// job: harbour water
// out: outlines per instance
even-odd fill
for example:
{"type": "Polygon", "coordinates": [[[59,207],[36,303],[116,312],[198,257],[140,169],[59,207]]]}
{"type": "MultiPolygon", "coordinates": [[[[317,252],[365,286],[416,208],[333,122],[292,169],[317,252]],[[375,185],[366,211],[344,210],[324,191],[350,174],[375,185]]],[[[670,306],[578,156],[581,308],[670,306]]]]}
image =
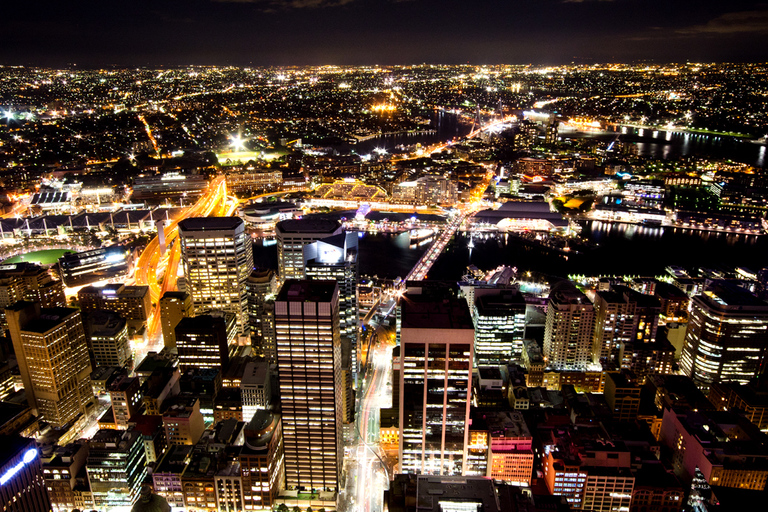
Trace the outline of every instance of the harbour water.
{"type": "MultiPolygon", "coordinates": [[[[676,265],[691,269],[699,267],[728,269],[740,266],[756,271],[768,265],[768,236],[714,233],[670,228],[586,222],[581,235],[595,244],[595,248],[579,254],[564,254],[530,244],[522,243],[514,237],[501,235],[482,237],[474,236],[474,248],[469,247],[470,235],[458,234],[437,260],[428,275],[429,280],[459,280],[470,264],[487,271],[503,264],[516,267],[521,271],[529,271],[562,277],[572,274],[603,275],[660,275],[666,266],[676,265]]],[[[410,247],[408,232],[400,234],[361,234],[359,241],[359,268],[361,274],[389,278],[404,277],[416,263],[428,246],[410,247]]],[[[277,268],[276,245],[264,247],[257,240],[254,244],[254,261],[257,266],[277,268]]]]}

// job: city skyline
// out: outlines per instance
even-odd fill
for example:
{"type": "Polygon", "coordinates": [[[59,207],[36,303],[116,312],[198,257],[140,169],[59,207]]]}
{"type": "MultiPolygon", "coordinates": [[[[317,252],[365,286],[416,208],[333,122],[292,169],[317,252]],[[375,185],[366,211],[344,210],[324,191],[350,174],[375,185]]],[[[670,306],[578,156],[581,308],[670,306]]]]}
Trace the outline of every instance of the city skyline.
{"type": "Polygon", "coordinates": [[[557,64],[648,60],[658,62],[703,61],[741,62],[766,60],[768,53],[760,42],[768,30],[768,10],[761,2],[742,0],[731,2],[664,2],[660,0],[553,0],[500,3],[421,0],[293,0],[285,3],[272,0],[196,0],[189,2],[134,2],[130,8],[92,1],[65,5],[47,0],[7,5],[5,14],[11,25],[0,37],[0,64],[64,67],[219,65],[253,66],[460,63],[557,64]]]}

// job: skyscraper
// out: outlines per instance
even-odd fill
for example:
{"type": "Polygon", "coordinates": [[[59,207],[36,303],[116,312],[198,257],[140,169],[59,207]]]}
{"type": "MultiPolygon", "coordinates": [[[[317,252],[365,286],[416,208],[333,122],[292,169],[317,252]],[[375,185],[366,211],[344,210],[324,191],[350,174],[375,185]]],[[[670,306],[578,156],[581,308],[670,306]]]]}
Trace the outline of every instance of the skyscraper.
{"type": "Polygon", "coordinates": [[[1,435],[0,440],[0,506],[4,512],[48,512],[52,510],[41,464],[41,460],[34,439],[29,439],[19,436],[13,436],[1,435]]]}
{"type": "Polygon", "coordinates": [[[704,291],[702,295],[694,296],[691,302],[691,312],[680,362],[682,373],[689,376],[706,393],[712,383],[729,381],[746,384],[754,377],[764,372],[768,353],[768,304],[734,285],[718,282],[704,291]]]}
{"type": "Polygon", "coordinates": [[[398,329],[401,347],[400,355],[399,410],[399,457],[402,473],[449,475],[465,474],[467,467],[468,431],[472,383],[472,367],[474,340],[474,327],[466,301],[443,295],[439,292],[431,293],[415,285],[403,296],[398,313],[398,329]]]}
{"type": "Polygon", "coordinates": [[[252,345],[258,354],[262,355],[271,363],[276,363],[274,323],[274,294],[276,283],[276,274],[271,270],[265,270],[253,269],[246,282],[249,305],[249,317],[251,340],[252,345]]]}
{"type": "Polygon", "coordinates": [[[196,314],[203,310],[222,310],[236,315],[239,334],[245,336],[249,331],[246,281],[253,268],[253,259],[251,241],[240,218],[234,217],[187,218],[179,223],[179,235],[184,273],[187,283],[187,291],[191,294],[196,314]]]}
{"type": "Polygon", "coordinates": [[[578,290],[572,283],[565,281],[553,286],[550,293],[545,326],[544,345],[544,357],[548,366],[556,369],[577,370],[586,368],[590,362],[595,318],[594,306],[585,295],[578,290]]]}
{"type": "Polygon", "coordinates": [[[130,507],[138,500],[141,485],[146,474],[146,460],[142,435],[136,430],[120,430],[102,429],[97,432],[89,442],[89,453],[86,465],[88,479],[93,498],[94,506],[98,509],[102,510],[114,507],[130,507]]]}
{"type": "Polygon", "coordinates": [[[196,368],[224,368],[228,365],[231,346],[235,345],[236,325],[234,315],[216,311],[214,314],[204,314],[194,317],[182,318],[175,328],[176,345],[179,358],[179,368],[181,372],[196,368]]]}
{"type": "Polygon", "coordinates": [[[86,407],[93,399],[93,394],[90,377],[92,369],[88,353],[83,324],[79,310],[70,308],[41,308],[38,303],[18,302],[5,310],[10,332],[30,407],[54,427],[63,427],[76,418],[78,414],[85,413],[86,407]]]}
{"type": "Polygon", "coordinates": [[[275,230],[278,252],[278,269],[280,280],[284,281],[288,279],[305,279],[304,268],[304,246],[308,244],[343,232],[341,224],[336,221],[321,219],[298,219],[281,221],[276,226],[275,230]]]}
{"type": "Polygon", "coordinates": [[[521,359],[525,334],[525,324],[526,304],[524,298],[516,291],[502,289],[481,295],[475,300],[474,307],[475,331],[475,358],[476,366],[506,364],[509,360],[521,359]]]}
{"type": "Polygon", "coordinates": [[[286,485],[294,488],[300,486],[317,489],[328,488],[338,489],[342,464],[341,351],[339,331],[339,298],[338,285],[332,281],[303,281],[290,279],[284,283],[275,301],[275,316],[278,370],[284,433],[286,485]]]}
{"type": "Polygon", "coordinates": [[[305,245],[304,250],[304,270],[306,279],[315,280],[335,280],[339,286],[339,302],[340,334],[344,359],[349,361],[349,368],[353,375],[357,375],[358,367],[357,343],[358,333],[359,313],[356,289],[359,277],[358,270],[358,238],[356,233],[343,232],[305,245]]]}

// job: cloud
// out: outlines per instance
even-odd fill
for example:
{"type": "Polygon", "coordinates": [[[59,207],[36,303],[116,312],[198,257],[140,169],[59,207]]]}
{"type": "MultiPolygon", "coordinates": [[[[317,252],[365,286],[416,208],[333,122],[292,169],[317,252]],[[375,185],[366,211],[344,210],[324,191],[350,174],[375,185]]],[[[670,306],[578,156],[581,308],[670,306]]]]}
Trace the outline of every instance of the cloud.
{"type": "Polygon", "coordinates": [[[562,3],[578,3],[597,2],[611,2],[615,0],[562,0],[562,3]]]}
{"type": "Polygon", "coordinates": [[[335,7],[345,5],[351,3],[356,0],[212,0],[218,3],[242,3],[259,4],[270,10],[282,10],[312,8],[320,8],[335,7]]]}
{"type": "Polygon", "coordinates": [[[744,11],[727,13],[715,18],[704,24],[687,27],[677,30],[678,34],[689,35],[712,34],[720,34],[725,35],[729,34],[750,33],[764,33],[768,32],[768,10],[753,10],[751,11],[744,11]]]}

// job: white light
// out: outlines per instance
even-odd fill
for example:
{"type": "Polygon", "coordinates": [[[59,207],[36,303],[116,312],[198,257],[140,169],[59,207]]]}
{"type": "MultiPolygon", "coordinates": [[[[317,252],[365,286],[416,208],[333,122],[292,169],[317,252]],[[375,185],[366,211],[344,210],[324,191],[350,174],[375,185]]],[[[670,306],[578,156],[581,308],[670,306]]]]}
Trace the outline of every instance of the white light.
{"type": "Polygon", "coordinates": [[[4,485],[6,483],[27,464],[31,462],[36,458],[37,454],[37,448],[31,448],[25,452],[22,457],[22,461],[16,465],[8,469],[0,478],[0,485],[4,485]]]}
{"type": "Polygon", "coordinates": [[[230,136],[230,144],[234,150],[244,150],[245,148],[245,142],[241,137],[239,134],[236,136],[230,136]]]}

